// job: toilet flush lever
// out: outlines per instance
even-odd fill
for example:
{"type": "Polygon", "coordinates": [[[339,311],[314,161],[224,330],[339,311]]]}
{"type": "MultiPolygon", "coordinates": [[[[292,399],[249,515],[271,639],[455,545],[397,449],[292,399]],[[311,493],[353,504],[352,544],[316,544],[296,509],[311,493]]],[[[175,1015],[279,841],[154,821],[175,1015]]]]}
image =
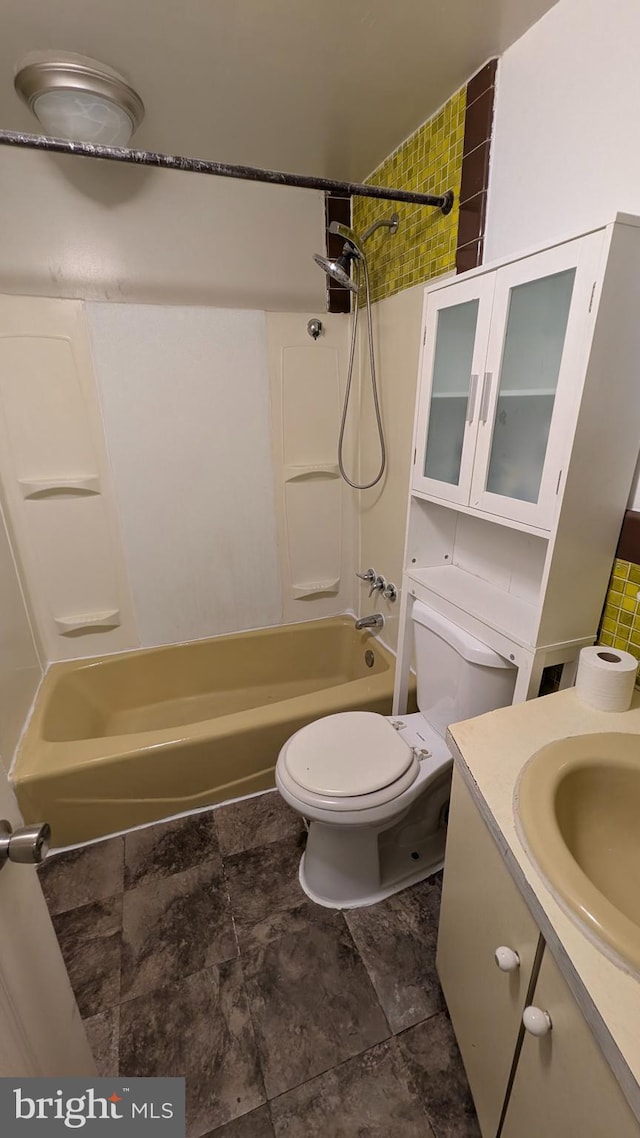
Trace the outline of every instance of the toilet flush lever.
{"type": "Polygon", "coordinates": [[[14,832],[9,821],[4,819],[0,821],[0,870],[8,861],[27,864],[37,864],[43,861],[49,851],[51,836],[51,827],[46,823],[37,824],[21,828],[14,832]]]}

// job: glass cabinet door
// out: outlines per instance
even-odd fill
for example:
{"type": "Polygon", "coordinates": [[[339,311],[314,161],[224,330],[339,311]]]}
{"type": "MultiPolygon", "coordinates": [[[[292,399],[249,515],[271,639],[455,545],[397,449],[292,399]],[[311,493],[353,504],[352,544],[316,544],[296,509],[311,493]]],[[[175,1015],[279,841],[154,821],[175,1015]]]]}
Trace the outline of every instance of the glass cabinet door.
{"type": "Polygon", "coordinates": [[[459,485],[463,443],[471,381],[477,386],[477,374],[471,379],[471,368],[477,324],[479,300],[475,299],[439,311],[438,318],[434,366],[423,473],[426,477],[454,485],[459,485]]]}
{"type": "Polygon", "coordinates": [[[566,439],[572,378],[576,376],[570,336],[572,322],[584,326],[593,277],[581,263],[581,248],[588,239],[572,242],[499,270],[497,276],[492,333],[481,387],[478,446],[471,499],[471,505],[543,527],[547,526],[562,467],[563,435],[566,439]],[[568,389],[565,393],[565,419],[560,431],[556,413],[563,386],[568,389]]]}
{"type": "Polygon", "coordinates": [[[571,269],[516,286],[511,290],[486,486],[488,492],[537,503],[540,489],[576,271],[571,269]]]}
{"type": "Polygon", "coordinates": [[[481,277],[429,295],[425,325],[426,335],[413,483],[414,488],[454,501],[468,501],[477,423],[478,384],[486,350],[493,283],[491,279],[481,277]]]}

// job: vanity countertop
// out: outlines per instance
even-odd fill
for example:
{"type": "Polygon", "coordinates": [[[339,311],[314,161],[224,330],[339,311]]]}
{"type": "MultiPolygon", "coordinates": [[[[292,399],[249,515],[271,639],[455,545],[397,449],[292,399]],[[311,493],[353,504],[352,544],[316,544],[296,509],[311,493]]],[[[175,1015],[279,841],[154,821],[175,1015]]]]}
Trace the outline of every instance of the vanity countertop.
{"type": "MultiPolygon", "coordinates": [[[[580,703],[573,688],[537,699],[505,708],[451,726],[449,730],[455,760],[503,854],[505,861],[525,898],[584,1015],[591,1026],[636,1115],[640,1120],[640,981],[607,958],[569,917],[531,862],[519,838],[515,822],[513,796],[519,774],[529,758],[544,745],[569,736],[607,732],[640,733],[640,693],[635,693],[632,709],[624,713],[597,712],[580,703]]],[[[640,842],[640,817],[637,836],[640,842]]]]}

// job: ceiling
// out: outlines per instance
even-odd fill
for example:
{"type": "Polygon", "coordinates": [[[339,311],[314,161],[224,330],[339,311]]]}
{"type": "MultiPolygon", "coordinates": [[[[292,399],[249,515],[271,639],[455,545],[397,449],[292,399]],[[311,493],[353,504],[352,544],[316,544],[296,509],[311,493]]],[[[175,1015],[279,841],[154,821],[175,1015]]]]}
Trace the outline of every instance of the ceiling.
{"type": "MultiPolygon", "coordinates": [[[[29,53],[55,50],[88,55],[119,70],[139,92],[147,114],[132,143],[140,148],[348,180],[362,180],[489,58],[499,54],[552,6],[551,0],[273,0],[19,0],[2,0],[2,33],[0,37],[0,128],[34,131],[38,127],[12,87],[15,72],[29,53]]],[[[93,160],[0,148],[0,191],[4,221],[0,255],[0,291],[148,303],[201,304],[319,313],[325,308],[325,281],[310,256],[324,244],[324,197],[319,193],[171,172],[118,166],[93,160]]]]}
{"type": "Polygon", "coordinates": [[[554,4],[549,0],[348,0],[136,0],[3,0],[0,52],[0,123],[4,128],[33,129],[33,120],[13,91],[13,74],[28,52],[59,49],[89,55],[118,69],[136,87],[146,106],[146,117],[134,144],[146,148],[338,178],[361,180],[490,57],[499,54],[554,4]]]}

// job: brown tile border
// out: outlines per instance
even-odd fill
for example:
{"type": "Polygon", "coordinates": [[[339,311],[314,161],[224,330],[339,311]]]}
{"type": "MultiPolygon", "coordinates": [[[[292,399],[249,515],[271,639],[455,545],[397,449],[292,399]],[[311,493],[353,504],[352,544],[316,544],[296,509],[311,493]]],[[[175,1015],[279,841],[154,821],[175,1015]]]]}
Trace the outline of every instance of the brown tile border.
{"type": "Polygon", "coordinates": [[[460,198],[461,207],[471,198],[487,190],[490,149],[490,141],[486,140],[463,158],[460,198]]]}
{"type": "Polygon", "coordinates": [[[463,247],[480,239],[484,232],[487,192],[483,191],[466,200],[460,207],[458,226],[458,247],[463,247]]]}
{"type": "Polygon", "coordinates": [[[462,273],[468,271],[482,264],[483,250],[483,238],[479,240],[457,248],[456,255],[456,273],[462,273]]]}
{"type": "Polygon", "coordinates": [[[459,220],[456,256],[456,269],[459,274],[482,264],[493,115],[497,59],[492,59],[469,81],[467,87],[459,220]]]}
{"type": "Polygon", "coordinates": [[[474,75],[467,85],[467,105],[473,102],[477,99],[487,90],[495,86],[495,79],[497,67],[497,59],[493,58],[481,70],[474,75]]]}
{"type": "Polygon", "coordinates": [[[616,552],[616,557],[622,560],[640,564],[640,512],[627,510],[625,514],[616,552]]]}
{"type": "Polygon", "coordinates": [[[478,99],[471,103],[467,102],[465,114],[465,126],[463,152],[465,156],[473,151],[480,145],[491,137],[491,132],[493,117],[494,94],[495,88],[491,87],[482,94],[478,99]]]}
{"type": "MultiPolygon", "coordinates": [[[[336,235],[328,233],[328,227],[331,221],[335,220],[350,226],[352,213],[352,199],[348,197],[342,197],[326,192],[325,197],[326,246],[327,256],[340,256],[344,242],[342,238],[336,235]]],[[[327,277],[327,311],[333,313],[348,313],[350,309],[350,291],[343,286],[327,277]]]]}

